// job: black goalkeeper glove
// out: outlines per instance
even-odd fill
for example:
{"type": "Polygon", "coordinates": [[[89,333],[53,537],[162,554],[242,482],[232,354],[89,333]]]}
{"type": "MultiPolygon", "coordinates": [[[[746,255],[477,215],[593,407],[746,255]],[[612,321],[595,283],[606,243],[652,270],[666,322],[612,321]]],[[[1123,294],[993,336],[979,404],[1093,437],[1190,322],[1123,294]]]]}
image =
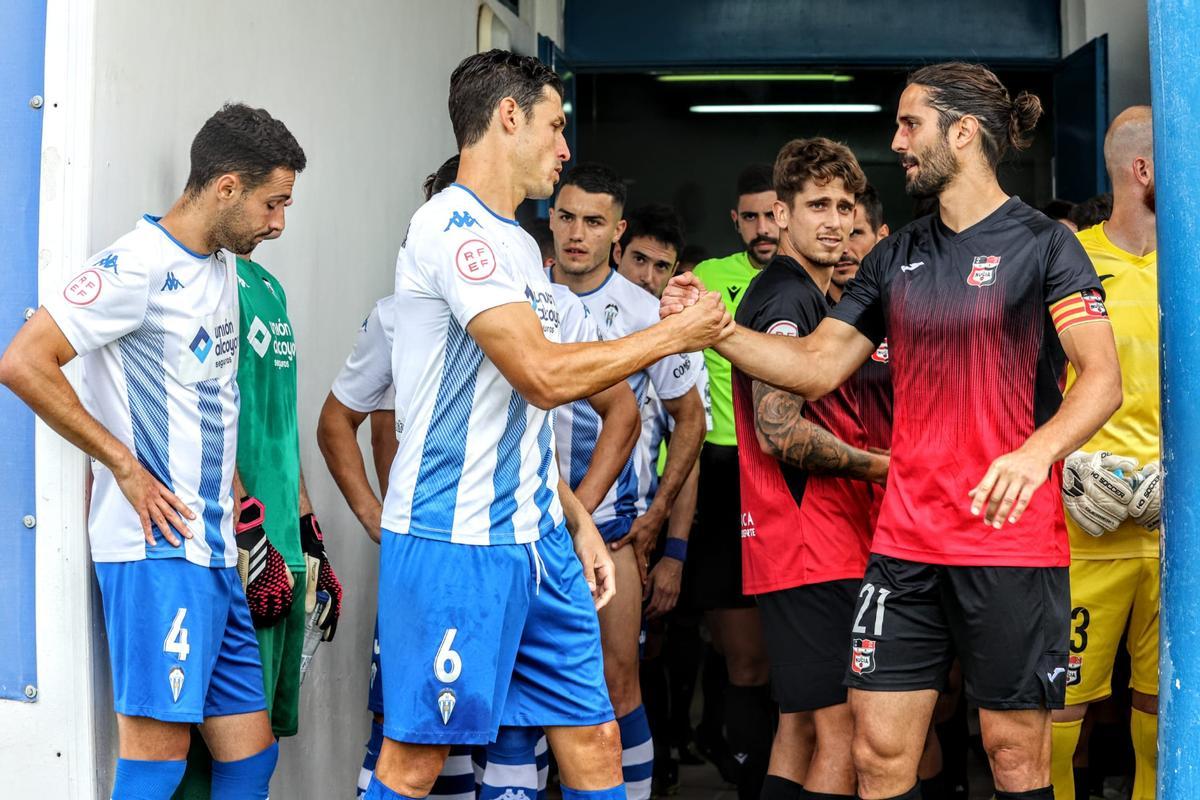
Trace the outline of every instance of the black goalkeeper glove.
{"type": "Polygon", "coordinates": [[[343,593],[342,586],[331,566],[327,556],[319,524],[314,514],[310,513],[303,516],[300,521],[301,543],[308,569],[305,612],[310,614],[316,606],[316,593],[320,590],[326,591],[330,599],[318,621],[319,626],[324,632],[323,641],[331,641],[335,634],[338,620],[340,616],[343,593]]]}
{"type": "Polygon", "coordinates": [[[255,626],[260,628],[275,625],[287,615],[293,601],[294,579],[281,554],[269,541],[263,527],[264,511],[262,503],[255,498],[246,497],[241,500],[238,520],[235,527],[235,537],[238,554],[237,569],[245,591],[247,601],[255,626]]]}

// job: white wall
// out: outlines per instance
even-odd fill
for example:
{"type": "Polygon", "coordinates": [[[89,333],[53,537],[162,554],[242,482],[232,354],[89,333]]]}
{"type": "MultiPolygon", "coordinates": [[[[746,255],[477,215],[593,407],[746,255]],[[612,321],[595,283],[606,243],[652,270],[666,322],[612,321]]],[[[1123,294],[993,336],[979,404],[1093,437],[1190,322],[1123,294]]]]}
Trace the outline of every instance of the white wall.
{"type": "Polygon", "coordinates": [[[1138,0],[1064,0],[1062,7],[1063,39],[1063,54],[1067,55],[1090,40],[1107,33],[1109,46],[1109,105],[1110,119],[1130,105],[1150,104],[1147,4],[1138,0]]]}
{"type": "MultiPolygon", "coordinates": [[[[449,74],[461,58],[475,51],[479,0],[207,0],[201,3],[165,3],[152,0],[51,0],[47,39],[47,133],[43,148],[43,290],[58,286],[82,258],[129,230],[142,212],[164,213],[186,182],[189,141],[206,118],[226,100],[263,106],[288,125],[308,154],[309,167],[299,178],[284,237],[261,246],[255,258],[276,273],[287,290],[299,355],[301,453],[310,493],[323,524],[332,560],[347,589],[337,640],[324,646],[304,687],[300,736],[284,742],[272,796],[291,798],[351,797],[368,729],[365,701],[375,600],[377,549],[363,534],[326,472],[314,439],[316,416],[362,319],[377,298],[391,291],[394,260],[410,215],[420,202],[420,180],[455,150],[445,106],[449,74]]],[[[107,798],[115,743],[104,649],[81,530],[82,460],[43,429],[39,434],[39,653],[44,701],[2,716],[0,726],[17,736],[1,735],[0,772],[18,777],[0,795],[107,798]]],[[[509,29],[514,50],[534,55],[538,32],[561,40],[561,0],[524,0],[520,19],[494,0],[484,0],[509,29]]]]}

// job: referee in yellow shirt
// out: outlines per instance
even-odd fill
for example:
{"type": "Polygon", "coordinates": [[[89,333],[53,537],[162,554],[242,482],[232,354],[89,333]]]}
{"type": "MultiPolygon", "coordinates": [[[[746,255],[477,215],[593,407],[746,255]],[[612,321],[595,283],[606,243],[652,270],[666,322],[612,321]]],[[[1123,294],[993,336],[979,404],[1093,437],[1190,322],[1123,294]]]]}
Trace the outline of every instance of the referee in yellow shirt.
{"type": "Polygon", "coordinates": [[[1132,668],[1132,739],[1135,756],[1135,778],[1132,800],[1155,798],[1160,576],[1158,523],[1161,482],[1158,466],[1160,456],[1159,357],[1155,215],[1151,113],[1149,106],[1134,106],[1117,115],[1105,138],[1104,153],[1114,192],[1112,219],[1078,233],[1100,276],[1121,362],[1123,405],[1079,452],[1066,459],[1063,489],[1070,533],[1072,614],[1066,708],[1053,714],[1053,775],[1056,800],[1087,797],[1086,786],[1076,787],[1072,764],[1087,706],[1110,696],[1113,666],[1122,633],[1126,633],[1132,668]]]}

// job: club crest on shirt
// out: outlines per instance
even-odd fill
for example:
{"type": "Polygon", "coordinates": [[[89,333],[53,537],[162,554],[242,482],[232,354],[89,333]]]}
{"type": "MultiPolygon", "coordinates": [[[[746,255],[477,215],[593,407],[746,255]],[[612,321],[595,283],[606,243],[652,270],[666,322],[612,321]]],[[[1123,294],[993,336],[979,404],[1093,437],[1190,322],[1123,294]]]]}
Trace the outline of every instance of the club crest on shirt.
{"type": "Polygon", "coordinates": [[[604,308],[604,315],[606,326],[611,327],[619,311],[619,307],[614,303],[609,302],[604,308]]]}
{"type": "Polygon", "coordinates": [[[889,362],[889,351],[887,338],[885,338],[871,356],[871,360],[885,364],[889,362]]]}
{"type": "Polygon", "coordinates": [[[1002,256],[977,256],[973,259],[971,271],[967,279],[968,286],[982,287],[994,285],[997,271],[1002,256]]]}
{"type": "Polygon", "coordinates": [[[852,655],[851,670],[856,674],[867,674],[875,671],[875,663],[876,641],[869,639],[852,639],[852,655]]]}

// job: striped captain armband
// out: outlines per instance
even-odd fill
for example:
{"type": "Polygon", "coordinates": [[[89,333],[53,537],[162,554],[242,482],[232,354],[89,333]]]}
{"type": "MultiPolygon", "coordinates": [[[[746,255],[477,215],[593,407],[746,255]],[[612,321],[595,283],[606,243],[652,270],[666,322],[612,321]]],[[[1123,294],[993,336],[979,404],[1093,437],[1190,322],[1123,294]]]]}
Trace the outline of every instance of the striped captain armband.
{"type": "Polygon", "coordinates": [[[1068,296],[1050,305],[1049,309],[1055,328],[1059,334],[1076,325],[1109,319],[1102,295],[1094,289],[1086,289],[1068,296]]]}

